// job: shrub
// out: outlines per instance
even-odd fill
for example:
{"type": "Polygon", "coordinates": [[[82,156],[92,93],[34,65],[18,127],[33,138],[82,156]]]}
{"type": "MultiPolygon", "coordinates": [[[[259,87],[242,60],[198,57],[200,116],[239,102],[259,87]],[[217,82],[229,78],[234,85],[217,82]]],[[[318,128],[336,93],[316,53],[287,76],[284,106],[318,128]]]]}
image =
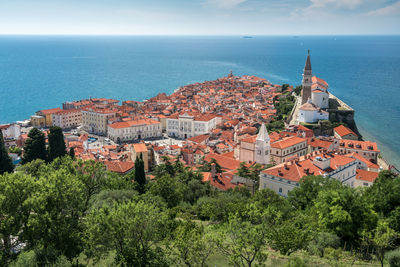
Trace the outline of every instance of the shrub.
{"type": "Polygon", "coordinates": [[[400,251],[398,248],[397,250],[391,251],[386,254],[386,257],[389,263],[390,267],[400,267],[400,251]]]}
{"type": "Polygon", "coordinates": [[[321,232],[311,241],[308,247],[309,252],[313,254],[317,254],[321,257],[324,257],[324,252],[326,248],[338,248],[340,244],[340,239],[337,235],[325,232],[321,232]]]}
{"type": "Polygon", "coordinates": [[[290,257],[288,262],[285,265],[285,267],[306,267],[308,266],[307,262],[306,262],[301,258],[297,256],[293,257],[290,257]]]}

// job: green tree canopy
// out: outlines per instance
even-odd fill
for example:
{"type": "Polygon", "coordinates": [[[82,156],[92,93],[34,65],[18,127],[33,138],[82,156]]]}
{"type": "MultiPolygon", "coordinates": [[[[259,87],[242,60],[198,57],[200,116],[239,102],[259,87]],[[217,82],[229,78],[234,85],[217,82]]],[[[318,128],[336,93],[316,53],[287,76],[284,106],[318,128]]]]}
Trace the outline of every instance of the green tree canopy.
{"type": "Polygon", "coordinates": [[[92,210],[85,220],[86,229],[85,234],[86,254],[99,259],[105,256],[112,250],[116,250],[116,262],[126,266],[166,266],[165,254],[162,248],[161,243],[166,233],[168,218],[166,214],[153,204],[140,200],[119,204],[115,204],[112,208],[106,207],[92,210]]]}
{"type": "Polygon", "coordinates": [[[48,161],[50,162],[59,157],[62,157],[66,155],[66,147],[64,139],[64,136],[61,128],[57,126],[52,126],[48,135],[48,161]]]}
{"type": "Polygon", "coordinates": [[[29,131],[27,140],[25,141],[24,148],[24,154],[22,160],[22,164],[24,164],[32,161],[36,159],[39,159],[46,160],[47,156],[45,139],[45,135],[39,130],[37,128],[33,128],[29,131]]]}
{"type": "Polygon", "coordinates": [[[10,173],[11,172],[14,170],[14,166],[12,162],[12,160],[9,156],[5,147],[2,131],[0,129],[0,175],[6,172],[10,173]]]}

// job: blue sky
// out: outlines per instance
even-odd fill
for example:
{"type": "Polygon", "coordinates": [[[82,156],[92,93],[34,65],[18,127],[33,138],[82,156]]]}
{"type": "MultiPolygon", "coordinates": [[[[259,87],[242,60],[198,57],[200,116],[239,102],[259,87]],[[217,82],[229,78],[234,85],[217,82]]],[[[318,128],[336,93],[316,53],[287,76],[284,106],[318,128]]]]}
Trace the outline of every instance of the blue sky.
{"type": "Polygon", "coordinates": [[[84,34],[103,35],[107,34],[122,35],[128,34],[137,35],[300,35],[363,34],[400,34],[400,0],[0,0],[0,34],[84,34]]]}

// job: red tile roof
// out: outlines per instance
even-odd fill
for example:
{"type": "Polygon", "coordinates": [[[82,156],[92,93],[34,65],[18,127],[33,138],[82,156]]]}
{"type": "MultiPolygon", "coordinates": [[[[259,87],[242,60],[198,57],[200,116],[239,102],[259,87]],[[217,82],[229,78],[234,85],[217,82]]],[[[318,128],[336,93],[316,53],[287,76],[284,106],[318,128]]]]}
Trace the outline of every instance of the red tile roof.
{"type": "Polygon", "coordinates": [[[104,161],[104,163],[107,169],[110,171],[118,173],[123,174],[133,169],[134,167],[134,162],[130,161],[124,161],[126,162],[118,161],[104,161]]]}
{"type": "Polygon", "coordinates": [[[373,182],[375,181],[379,174],[378,172],[374,172],[365,170],[357,169],[356,172],[356,178],[357,180],[361,180],[369,182],[373,182]]]}
{"type": "Polygon", "coordinates": [[[359,136],[350,129],[349,128],[342,125],[339,126],[334,128],[334,131],[339,135],[342,137],[347,135],[351,134],[357,137],[359,136]]]}

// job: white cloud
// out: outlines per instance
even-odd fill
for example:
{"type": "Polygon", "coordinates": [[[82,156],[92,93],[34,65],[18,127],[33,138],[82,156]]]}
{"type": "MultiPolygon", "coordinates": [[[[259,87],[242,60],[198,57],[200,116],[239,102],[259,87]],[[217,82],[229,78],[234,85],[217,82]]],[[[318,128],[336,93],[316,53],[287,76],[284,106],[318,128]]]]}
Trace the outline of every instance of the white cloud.
{"type": "Polygon", "coordinates": [[[211,6],[222,9],[227,9],[232,8],[242,3],[248,1],[246,0],[206,0],[205,5],[207,6],[211,6]]]}
{"type": "Polygon", "coordinates": [[[336,8],[353,9],[357,7],[362,4],[363,0],[311,0],[311,5],[307,8],[336,8]]]}
{"type": "Polygon", "coordinates": [[[376,16],[383,15],[387,15],[400,14],[400,1],[398,1],[391,5],[381,8],[368,12],[367,15],[378,15],[376,16]]]}

